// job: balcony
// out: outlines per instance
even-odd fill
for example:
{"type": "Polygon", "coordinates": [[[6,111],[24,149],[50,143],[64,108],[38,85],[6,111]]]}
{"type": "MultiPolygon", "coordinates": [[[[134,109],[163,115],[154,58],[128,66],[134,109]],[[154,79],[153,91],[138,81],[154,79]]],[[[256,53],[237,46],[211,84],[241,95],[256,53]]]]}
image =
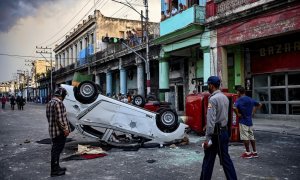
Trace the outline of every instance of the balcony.
{"type": "Polygon", "coordinates": [[[169,18],[165,20],[160,23],[160,37],[156,39],[155,39],[154,43],[157,44],[167,44],[187,38],[202,33],[204,29],[203,25],[205,21],[205,6],[194,5],[188,9],[169,18]]]}
{"type": "Polygon", "coordinates": [[[160,23],[160,36],[164,36],[165,35],[181,29],[187,27],[188,25],[196,23],[197,24],[204,24],[205,20],[205,6],[201,6],[195,5],[188,9],[169,18],[165,20],[160,23]]]}

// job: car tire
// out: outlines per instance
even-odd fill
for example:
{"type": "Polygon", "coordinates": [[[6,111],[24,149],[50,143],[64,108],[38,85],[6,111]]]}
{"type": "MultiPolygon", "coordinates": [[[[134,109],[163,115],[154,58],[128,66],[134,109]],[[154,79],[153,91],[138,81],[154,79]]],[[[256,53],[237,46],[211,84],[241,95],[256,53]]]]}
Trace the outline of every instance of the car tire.
{"type": "Polygon", "coordinates": [[[144,107],[145,103],[145,100],[143,96],[139,95],[136,95],[133,97],[132,104],[140,107],[144,107]]]}
{"type": "Polygon", "coordinates": [[[158,111],[159,115],[157,117],[156,122],[157,126],[161,131],[166,132],[168,133],[173,132],[177,129],[179,125],[178,116],[176,112],[170,109],[159,109],[158,111]]]}
{"type": "Polygon", "coordinates": [[[97,99],[99,93],[97,85],[94,82],[90,81],[84,81],[80,83],[78,87],[74,87],[74,95],[77,101],[78,101],[83,104],[89,104],[93,102],[97,99]]]}

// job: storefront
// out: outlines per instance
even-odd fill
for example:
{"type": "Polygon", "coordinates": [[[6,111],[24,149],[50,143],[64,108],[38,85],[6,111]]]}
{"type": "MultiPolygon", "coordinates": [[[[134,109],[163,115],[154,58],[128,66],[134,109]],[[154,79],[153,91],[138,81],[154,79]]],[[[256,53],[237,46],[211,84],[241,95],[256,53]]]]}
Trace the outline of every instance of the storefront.
{"type": "Polygon", "coordinates": [[[260,114],[271,114],[294,115],[300,115],[300,80],[298,79],[300,76],[300,33],[296,33],[260,41],[247,45],[247,47],[250,53],[251,61],[251,71],[253,82],[253,97],[264,104],[260,114]]]}
{"type": "Polygon", "coordinates": [[[218,75],[222,77],[224,89],[230,92],[235,87],[240,85],[245,86],[250,96],[251,95],[256,99],[263,103],[263,107],[259,113],[261,116],[274,117],[283,117],[299,119],[300,111],[300,75],[300,3],[280,9],[277,9],[254,17],[217,28],[217,39],[218,75]]]}

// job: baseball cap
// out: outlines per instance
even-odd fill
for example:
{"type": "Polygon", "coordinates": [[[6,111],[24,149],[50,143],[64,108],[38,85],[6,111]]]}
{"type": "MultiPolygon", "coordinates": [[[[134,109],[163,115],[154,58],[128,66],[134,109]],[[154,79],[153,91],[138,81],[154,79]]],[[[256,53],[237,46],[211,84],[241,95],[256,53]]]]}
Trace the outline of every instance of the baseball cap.
{"type": "Polygon", "coordinates": [[[211,84],[218,85],[219,87],[220,83],[220,78],[216,76],[210,76],[207,81],[207,84],[211,84]]]}

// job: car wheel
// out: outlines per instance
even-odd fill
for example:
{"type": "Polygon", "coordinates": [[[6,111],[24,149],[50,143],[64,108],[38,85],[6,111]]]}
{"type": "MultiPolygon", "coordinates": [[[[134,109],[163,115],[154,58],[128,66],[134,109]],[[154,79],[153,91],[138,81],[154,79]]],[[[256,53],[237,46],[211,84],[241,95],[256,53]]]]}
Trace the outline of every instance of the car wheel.
{"type": "Polygon", "coordinates": [[[161,131],[166,132],[172,132],[176,130],[179,125],[178,118],[178,116],[176,112],[170,109],[160,109],[158,112],[159,114],[156,121],[158,127],[161,131]]]}
{"type": "Polygon", "coordinates": [[[98,90],[97,86],[94,82],[90,81],[84,81],[80,83],[78,87],[74,87],[74,95],[76,99],[76,100],[83,104],[89,104],[93,102],[97,99],[99,93],[98,90]]]}
{"type": "Polygon", "coordinates": [[[133,97],[132,104],[140,107],[144,107],[145,103],[145,98],[144,100],[143,96],[139,95],[136,95],[133,97]]]}

